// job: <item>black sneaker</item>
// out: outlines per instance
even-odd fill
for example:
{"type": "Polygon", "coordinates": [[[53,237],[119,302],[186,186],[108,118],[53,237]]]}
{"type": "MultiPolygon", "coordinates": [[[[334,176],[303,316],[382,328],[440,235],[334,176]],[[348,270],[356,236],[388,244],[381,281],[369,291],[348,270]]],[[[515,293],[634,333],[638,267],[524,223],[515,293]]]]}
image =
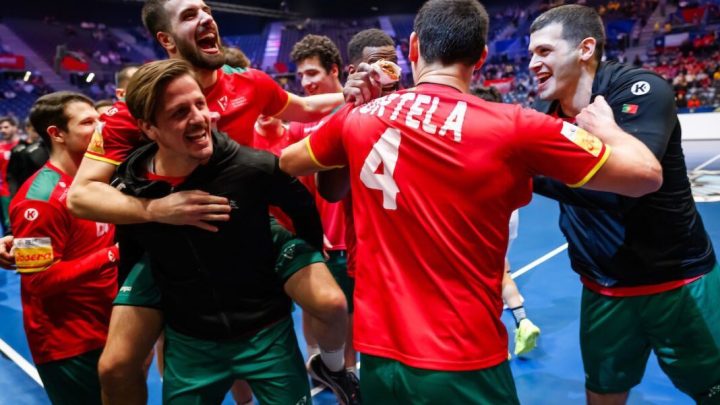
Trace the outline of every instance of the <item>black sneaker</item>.
{"type": "Polygon", "coordinates": [[[331,372],[323,362],[320,355],[316,354],[309,359],[308,364],[308,371],[311,376],[332,390],[337,398],[340,405],[357,405],[362,404],[359,386],[359,381],[357,377],[354,373],[343,370],[336,372],[331,372]]]}

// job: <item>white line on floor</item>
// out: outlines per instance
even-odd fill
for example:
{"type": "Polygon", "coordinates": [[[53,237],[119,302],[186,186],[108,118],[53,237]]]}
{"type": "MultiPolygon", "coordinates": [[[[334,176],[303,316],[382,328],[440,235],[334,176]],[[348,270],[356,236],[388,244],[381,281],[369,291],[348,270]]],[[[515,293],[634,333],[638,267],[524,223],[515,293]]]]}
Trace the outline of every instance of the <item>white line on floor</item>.
{"type": "Polygon", "coordinates": [[[694,169],[693,171],[696,171],[701,170],[717,160],[719,160],[720,158],[720,154],[717,155],[703,163],[694,169]]]}
{"type": "Polygon", "coordinates": [[[4,341],[5,340],[0,339],[0,350],[11,360],[16,364],[29,376],[42,387],[44,386],[35,367],[31,364],[4,341]]]}
{"type": "Polygon", "coordinates": [[[565,243],[546,254],[523,267],[514,272],[511,273],[511,277],[514,279],[527,272],[567,249],[568,245],[569,244],[565,243]]]}

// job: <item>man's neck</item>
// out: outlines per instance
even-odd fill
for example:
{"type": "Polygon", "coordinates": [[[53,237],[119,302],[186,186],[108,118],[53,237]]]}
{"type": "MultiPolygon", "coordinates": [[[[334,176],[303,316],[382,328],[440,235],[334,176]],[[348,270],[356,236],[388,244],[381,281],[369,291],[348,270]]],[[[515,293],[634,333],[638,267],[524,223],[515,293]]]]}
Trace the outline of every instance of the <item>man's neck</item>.
{"type": "Polygon", "coordinates": [[[592,88],[597,66],[588,66],[588,69],[583,69],[579,79],[574,84],[574,88],[570,91],[568,91],[569,95],[558,100],[563,114],[568,117],[574,117],[578,115],[582,109],[586,107],[590,104],[592,95],[592,88]]]}
{"type": "Polygon", "coordinates": [[[420,66],[419,65],[416,74],[416,85],[423,83],[427,83],[438,84],[448,86],[456,89],[463,93],[469,93],[470,84],[472,80],[473,67],[460,64],[455,64],[444,66],[438,63],[420,66]]]}
{"type": "Polygon", "coordinates": [[[200,164],[197,160],[179,158],[173,155],[166,154],[161,150],[159,150],[152,158],[151,167],[153,173],[160,176],[175,177],[185,177],[191,174],[200,164]]]}
{"type": "Polygon", "coordinates": [[[64,173],[71,177],[74,177],[82,160],[83,156],[81,153],[80,156],[72,156],[65,150],[58,150],[58,146],[55,144],[51,153],[49,160],[50,163],[64,173]]]}
{"type": "Polygon", "coordinates": [[[195,72],[198,79],[201,85],[203,90],[210,87],[216,83],[218,74],[217,69],[213,70],[201,69],[195,68],[195,72]]]}

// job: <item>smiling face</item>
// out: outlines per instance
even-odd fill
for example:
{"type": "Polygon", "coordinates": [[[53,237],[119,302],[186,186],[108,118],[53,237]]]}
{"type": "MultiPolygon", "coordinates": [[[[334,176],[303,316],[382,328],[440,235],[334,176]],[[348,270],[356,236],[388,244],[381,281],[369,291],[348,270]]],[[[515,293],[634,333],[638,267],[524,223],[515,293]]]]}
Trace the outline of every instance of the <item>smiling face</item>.
{"type": "Polygon", "coordinates": [[[297,73],[306,94],[309,95],[333,93],[338,92],[341,88],[338,77],[339,72],[337,66],[333,64],[330,72],[326,71],[321,62],[319,56],[313,56],[304,59],[298,63],[297,69],[297,73]]]}
{"type": "Polygon", "coordinates": [[[209,7],[201,0],[171,0],[164,5],[170,22],[171,32],[166,34],[170,37],[161,42],[172,56],[178,56],[188,61],[195,67],[210,70],[218,69],[225,63],[225,56],[221,47],[218,27],[212,15],[209,7]]]}
{"type": "Polygon", "coordinates": [[[531,54],[530,69],[536,76],[538,80],[538,96],[545,100],[563,100],[572,99],[575,92],[575,87],[582,73],[580,49],[562,38],[562,25],[556,23],[547,26],[531,34],[529,48],[531,54]]]}
{"type": "Polygon", "coordinates": [[[159,147],[157,158],[162,161],[163,166],[178,169],[171,173],[158,173],[168,175],[186,175],[200,164],[206,162],[212,154],[213,148],[211,134],[211,115],[200,87],[194,78],[187,74],[178,77],[167,84],[155,117],[155,125],[141,121],[141,128],[159,147]]]}

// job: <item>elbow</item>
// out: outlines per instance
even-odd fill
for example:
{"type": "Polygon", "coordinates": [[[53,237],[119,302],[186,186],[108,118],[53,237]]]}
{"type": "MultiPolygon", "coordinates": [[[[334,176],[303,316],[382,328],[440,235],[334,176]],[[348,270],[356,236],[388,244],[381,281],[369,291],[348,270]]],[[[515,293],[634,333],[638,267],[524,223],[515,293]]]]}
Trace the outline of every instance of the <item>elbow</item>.
{"type": "Polygon", "coordinates": [[[661,165],[655,160],[644,172],[638,175],[638,179],[637,186],[633,188],[631,197],[640,197],[658,191],[661,187],[663,183],[663,173],[661,165]]]}
{"type": "Polygon", "coordinates": [[[283,151],[283,152],[279,160],[279,167],[282,171],[291,176],[296,176],[300,175],[297,165],[294,162],[291,156],[283,151]]]}
{"type": "Polygon", "coordinates": [[[81,192],[76,185],[71,185],[70,189],[69,189],[67,198],[66,205],[69,211],[75,216],[81,217],[82,215],[81,205],[79,203],[80,196],[81,192]]]}

